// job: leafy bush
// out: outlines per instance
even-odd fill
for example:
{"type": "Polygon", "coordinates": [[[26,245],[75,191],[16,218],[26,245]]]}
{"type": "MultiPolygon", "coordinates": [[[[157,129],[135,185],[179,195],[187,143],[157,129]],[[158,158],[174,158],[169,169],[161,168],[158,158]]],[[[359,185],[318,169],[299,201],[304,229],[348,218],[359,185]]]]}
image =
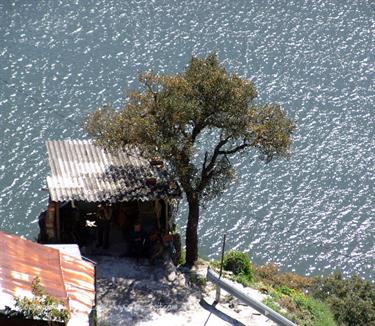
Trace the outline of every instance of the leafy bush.
{"type": "Polygon", "coordinates": [[[181,251],[180,255],[177,265],[185,265],[186,261],[186,250],[184,249],[182,250],[181,251]]]}
{"type": "Polygon", "coordinates": [[[333,315],[330,310],[328,305],[321,301],[306,295],[313,281],[311,278],[306,277],[290,272],[286,273],[280,272],[277,264],[268,264],[261,266],[254,266],[254,271],[257,282],[259,280],[258,287],[271,296],[264,302],[273,309],[278,306],[278,312],[299,325],[308,326],[331,326],[336,325],[334,319],[333,315]]]}
{"type": "Polygon", "coordinates": [[[269,263],[262,266],[254,266],[255,279],[276,288],[280,287],[285,286],[292,289],[303,291],[308,290],[312,283],[312,279],[307,277],[301,276],[297,274],[289,272],[287,273],[280,272],[278,266],[273,263],[269,263]]]}
{"type": "Polygon", "coordinates": [[[341,273],[336,272],[326,277],[322,277],[316,278],[310,290],[311,295],[318,299],[325,300],[330,306],[335,318],[339,325],[358,326],[367,325],[365,326],[375,325],[375,285],[357,276],[353,276],[347,279],[344,279],[341,273]]]}
{"type": "Polygon", "coordinates": [[[304,294],[303,292],[288,288],[287,286],[283,286],[276,289],[270,288],[269,291],[270,297],[263,302],[269,306],[269,307],[279,312],[292,321],[301,326],[332,326],[336,325],[332,314],[328,306],[322,302],[304,294]]]}
{"type": "Polygon", "coordinates": [[[335,325],[334,317],[327,305],[320,301],[308,296],[301,292],[294,292],[291,296],[298,308],[295,313],[295,320],[298,325],[312,325],[316,326],[321,325],[335,325]]]}
{"type": "Polygon", "coordinates": [[[244,274],[249,275],[249,274],[253,275],[253,272],[250,260],[248,256],[244,253],[239,251],[233,250],[234,251],[230,251],[224,255],[224,259],[223,264],[224,269],[228,271],[232,271],[235,275],[244,274]]]}
{"type": "Polygon", "coordinates": [[[26,297],[15,297],[15,306],[22,316],[27,319],[36,319],[52,321],[56,321],[60,322],[67,323],[69,319],[69,312],[65,307],[63,302],[46,293],[42,286],[40,284],[40,280],[37,276],[32,283],[32,292],[33,296],[32,298],[26,297]]]}
{"type": "Polygon", "coordinates": [[[234,275],[233,280],[241,284],[246,287],[250,287],[254,285],[254,278],[252,274],[240,274],[238,275],[234,275]]]}

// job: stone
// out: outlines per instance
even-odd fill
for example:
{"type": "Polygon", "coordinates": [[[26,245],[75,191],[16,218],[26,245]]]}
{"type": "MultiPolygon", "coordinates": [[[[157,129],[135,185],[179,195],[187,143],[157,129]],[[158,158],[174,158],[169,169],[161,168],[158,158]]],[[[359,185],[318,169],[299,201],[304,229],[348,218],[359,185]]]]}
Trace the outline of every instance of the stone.
{"type": "Polygon", "coordinates": [[[177,276],[177,275],[175,271],[173,271],[167,275],[167,280],[170,282],[174,282],[177,276]]]}

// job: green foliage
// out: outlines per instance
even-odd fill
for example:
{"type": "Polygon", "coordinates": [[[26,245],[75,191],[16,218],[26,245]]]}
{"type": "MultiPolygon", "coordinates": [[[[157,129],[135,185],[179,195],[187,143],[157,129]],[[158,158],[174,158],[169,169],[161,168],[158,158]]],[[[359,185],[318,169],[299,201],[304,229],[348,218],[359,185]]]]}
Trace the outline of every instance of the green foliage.
{"type": "Polygon", "coordinates": [[[274,302],[276,301],[270,297],[267,297],[267,298],[263,300],[263,303],[273,310],[277,312],[287,318],[288,318],[288,315],[284,312],[286,311],[282,311],[281,306],[274,302]]]}
{"type": "MultiPolygon", "coordinates": [[[[260,291],[269,295],[262,302],[275,311],[281,314],[298,325],[309,326],[332,326],[336,325],[333,314],[330,309],[329,305],[322,300],[315,298],[309,295],[309,289],[313,281],[311,278],[301,276],[294,273],[286,273],[280,272],[276,264],[268,264],[261,266],[252,265],[247,255],[238,251],[232,251],[225,254],[226,262],[230,264],[225,269],[233,271],[234,275],[230,278],[246,286],[254,286],[260,291]],[[250,265],[251,273],[247,273],[250,265]],[[251,278],[247,277],[251,274],[251,278]]],[[[216,269],[220,269],[220,264],[217,260],[210,264],[216,269]]]]}
{"type": "Polygon", "coordinates": [[[261,153],[263,158],[268,161],[275,157],[288,157],[291,140],[290,136],[295,126],[278,105],[257,106],[253,101],[257,95],[254,84],[250,81],[242,79],[235,74],[230,74],[219,62],[216,55],[210,55],[206,58],[192,58],[184,73],[173,75],[157,75],[153,73],[142,73],[139,78],[141,86],[140,90],[129,93],[126,106],[122,110],[117,111],[107,106],[91,114],[84,124],[86,131],[102,146],[115,151],[126,146],[137,146],[144,150],[145,155],[158,156],[166,160],[185,191],[199,196],[217,194],[224,190],[235,174],[229,157],[248,148],[257,148],[261,153]],[[206,148],[201,161],[193,162],[193,157],[197,152],[199,138],[207,132],[212,139],[212,148],[206,148]]]}
{"type": "Polygon", "coordinates": [[[239,251],[233,250],[228,252],[224,255],[223,265],[224,269],[232,272],[235,274],[246,273],[250,271],[251,267],[251,265],[249,257],[244,253],[239,251]]]}
{"type": "Polygon", "coordinates": [[[254,266],[256,280],[266,284],[266,292],[272,294],[272,299],[294,316],[299,324],[309,324],[305,317],[309,315],[308,320],[314,320],[314,325],[320,320],[319,325],[332,325],[323,322],[326,320],[332,321],[327,316],[328,307],[330,308],[331,314],[338,325],[358,326],[365,325],[375,325],[375,285],[357,276],[346,279],[339,273],[335,273],[326,277],[319,277],[314,279],[305,277],[292,273],[283,273],[279,271],[277,265],[273,264],[268,264],[261,266],[254,266]],[[307,297],[304,292],[309,294],[307,297]]]}
{"type": "Polygon", "coordinates": [[[322,277],[316,278],[310,290],[312,296],[325,301],[329,304],[337,322],[340,325],[359,326],[363,325],[364,326],[375,325],[375,285],[357,276],[353,276],[347,279],[344,279],[341,273],[336,272],[326,277],[322,277]]]}
{"type": "Polygon", "coordinates": [[[184,249],[182,249],[181,252],[178,262],[177,266],[178,265],[185,265],[186,261],[186,250],[184,249]]]}
{"type": "Polygon", "coordinates": [[[270,297],[266,299],[265,304],[299,325],[303,325],[326,326],[335,325],[334,319],[328,305],[320,300],[315,299],[307,294],[313,279],[289,272],[285,273],[281,272],[276,264],[269,263],[262,266],[253,265],[255,277],[258,283],[258,289],[270,295],[270,297]]]}
{"type": "Polygon", "coordinates": [[[299,325],[304,326],[331,326],[336,325],[332,314],[328,306],[322,302],[304,294],[303,292],[288,288],[287,286],[283,286],[276,289],[270,288],[269,291],[270,297],[263,302],[273,309],[299,325]]]}
{"type": "Polygon", "coordinates": [[[249,257],[244,253],[240,251],[234,250],[225,253],[223,262],[223,266],[225,270],[233,272],[236,275],[244,274],[245,275],[253,275],[253,271],[251,263],[249,257]]]}
{"type": "Polygon", "coordinates": [[[69,319],[69,314],[68,310],[64,306],[63,301],[58,300],[44,291],[43,287],[40,284],[40,280],[37,276],[32,283],[32,292],[33,296],[32,298],[26,297],[15,297],[15,306],[18,311],[27,319],[36,319],[52,321],[57,321],[67,323],[69,319]]]}
{"type": "Polygon", "coordinates": [[[252,286],[254,283],[254,278],[252,274],[253,273],[248,273],[250,274],[242,274],[234,275],[233,280],[245,286],[252,286]]]}
{"type": "Polygon", "coordinates": [[[279,288],[285,286],[292,289],[303,291],[308,290],[312,283],[312,279],[307,277],[302,276],[295,273],[290,272],[286,273],[280,272],[278,266],[273,263],[269,263],[261,266],[254,265],[254,271],[256,279],[275,288],[279,288]]]}

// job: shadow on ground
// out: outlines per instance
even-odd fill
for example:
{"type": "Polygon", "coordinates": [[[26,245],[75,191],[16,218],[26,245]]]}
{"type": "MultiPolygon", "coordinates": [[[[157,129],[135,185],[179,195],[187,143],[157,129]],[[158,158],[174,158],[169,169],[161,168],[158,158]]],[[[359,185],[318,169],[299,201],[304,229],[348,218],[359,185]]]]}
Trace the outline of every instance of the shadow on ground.
{"type": "Polygon", "coordinates": [[[178,313],[179,310],[185,309],[190,297],[195,295],[198,301],[200,298],[200,290],[195,286],[189,286],[184,274],[176,270],[172,263],[168,262],[161,262],[151,265],[148,260],[138,260],[131,258],[119,258],[102,256],[93,258],[97,261],[97,287],[98,315],[99,325],[133,325],[151,320],[154,314],[171,313],[178,313]]]}
{"type": "Polygon", "coordinates": [[[202,299],[200,301],[200,305],[206,310],[210,312],[210,313],[204,325],[205,326],[207,325],[211,317],[211,315],[214,315],[219,318],[234,326],[246,326],[246,325],[223,312],[218,309],[217,309],[215,304],[209,304],[206,300],[202,299]]]}

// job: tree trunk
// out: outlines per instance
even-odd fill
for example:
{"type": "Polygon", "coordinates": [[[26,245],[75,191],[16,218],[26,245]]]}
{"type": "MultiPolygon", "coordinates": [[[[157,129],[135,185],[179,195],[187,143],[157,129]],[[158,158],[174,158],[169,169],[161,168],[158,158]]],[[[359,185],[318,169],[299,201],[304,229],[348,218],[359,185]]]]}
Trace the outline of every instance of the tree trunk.
{"type": "Polygon", "coordinates": [[[192,266],[198,258],[198,235],[197,230],[198,232],[199,210],[199,197],[195,194],[187,194],[188,207],[189,207],[188,215],[188,219],[186,233],[186,266],[192,266]]]}

